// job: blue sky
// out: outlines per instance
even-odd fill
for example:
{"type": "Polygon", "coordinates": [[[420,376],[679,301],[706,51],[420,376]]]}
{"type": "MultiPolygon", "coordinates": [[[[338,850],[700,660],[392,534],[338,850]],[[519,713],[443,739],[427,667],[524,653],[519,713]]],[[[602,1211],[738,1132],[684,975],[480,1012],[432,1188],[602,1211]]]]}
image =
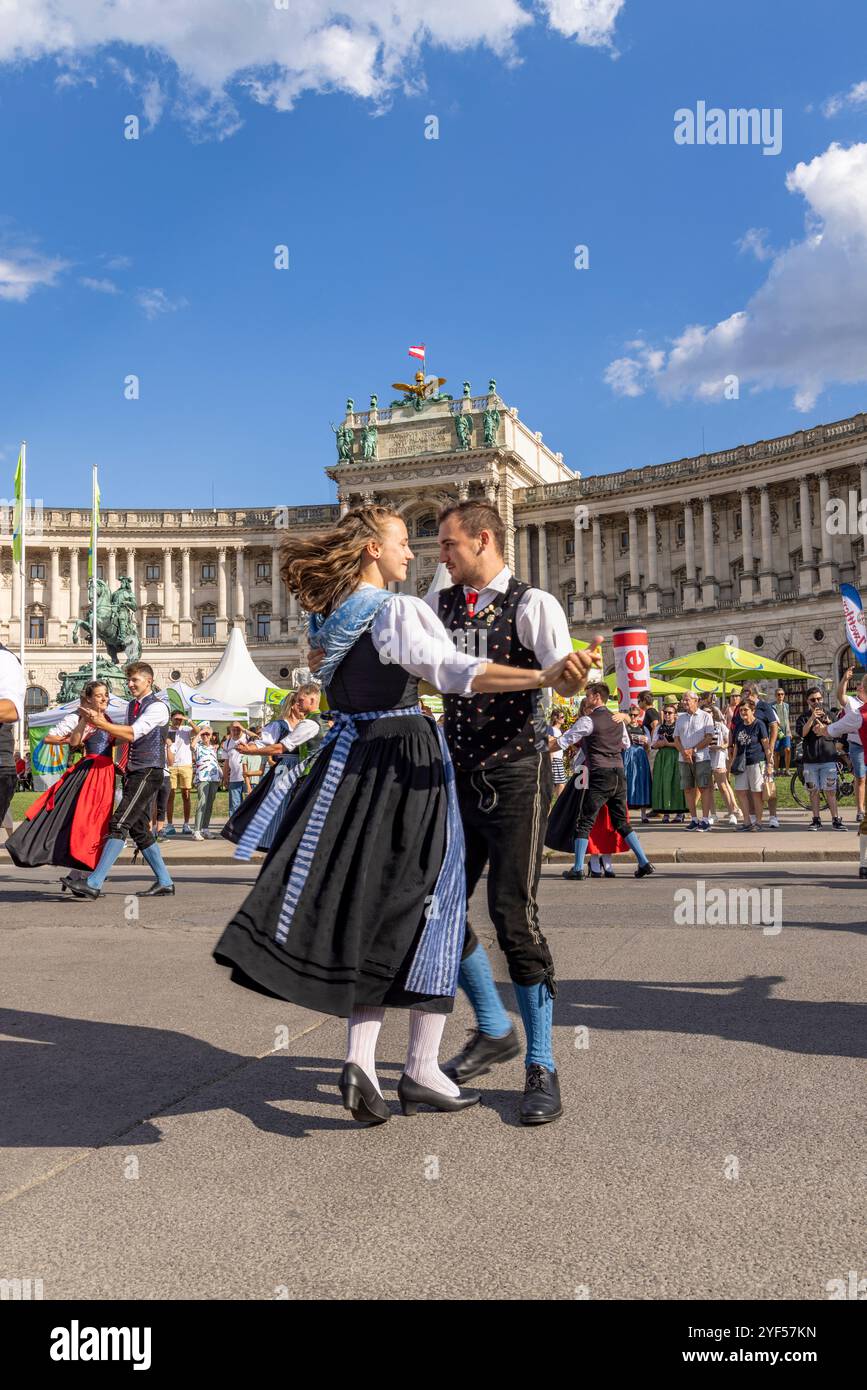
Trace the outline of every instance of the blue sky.
{"type": "Polygon", "coordinates": [[[261,68],[247,0],[221,0],[200,9],[226,20],[214,61],[194,35],[187,50],[162,34],[158,7],[136,6],[139,42],[100,44],[103,0],[65,0],[46,9],[69,23],[62,40],[48,29],[36,41],[10,16],[0,21],[0,120],[17,138],[3,141],[0,213],[0,463],[8,496],[19,438],[28,438],[29,492],[52,504],[88,503],[90,463],[97,462],[106,505],[211,506],[252,505],[321,502],[335,495],[322,470],[336,457],[328,422],[341,419],[345,398],[391,400],[390,384],[413,370],[406,346],[426,341],[429,363],[458,395],[465,377],[479,393],[494,374],[501,394],[569,465],[587,475],[724,448],[861,411],[867,395],[867,13],[857,4],[782,4],[553,0],[516,26],[513,0],[470,0],[442,8],[437,44],[408,38],[405,51],[377,54],[368,36],[390,17],[393,0],[348,3],[344,29],[314,30],[290,80],[292,108],[279,64],[261,68]],[[672,138],[676,108],[708,104],[783,109],[783,152],[766,157],[758,146],[679,146],[672,138]],[[593,44],[568,35],[587,12],[605,20],[593,44]],[[235,41],[256,81],[258,102],[232,69],[235,41]],[[123,140],[124,116],[147,111],[139,141],[123,140]],[[721,400],[719,378],[738,375],[739,399],[721,400]],[[288,244],[290,270],[273,269],[273,247],[288,244]],[[140,377],[140,400],[123,399],[126,374],[140,377]],[[589,245],[590,269],[573,268],[575,244],[589,245]],[[425,116],[439,118],[439,140],[424,139],[425,116]],[[449,47],[460,21],[472,46],[449,47]],[[231,30],[245,6],[246,31],[231,30]],[[345,58],[342,35],[359,43],[345,58]]]}

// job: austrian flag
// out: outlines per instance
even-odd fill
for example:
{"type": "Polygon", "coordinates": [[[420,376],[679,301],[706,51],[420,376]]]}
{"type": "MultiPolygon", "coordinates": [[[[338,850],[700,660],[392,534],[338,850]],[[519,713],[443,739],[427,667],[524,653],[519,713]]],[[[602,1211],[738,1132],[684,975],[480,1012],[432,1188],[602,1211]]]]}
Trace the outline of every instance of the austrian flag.
{"type": "Polygon", "coordinates": [[[413,357],[424,360],[425,356],[425,344],[420,345],[410,346],[407,354],[413,357]]]}

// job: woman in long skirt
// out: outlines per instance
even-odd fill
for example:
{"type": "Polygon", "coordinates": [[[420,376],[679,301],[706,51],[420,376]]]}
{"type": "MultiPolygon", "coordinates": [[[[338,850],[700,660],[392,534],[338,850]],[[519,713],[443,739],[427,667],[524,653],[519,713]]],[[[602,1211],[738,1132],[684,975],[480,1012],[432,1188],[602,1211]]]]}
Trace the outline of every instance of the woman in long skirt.
{"type": "MultiPolygon", "coordinates": [[[[582,738],[570,746],[572,774],[557,805],[552,810],[546,830],[545,842],[547,846],[564,852],[573,852],[575,837],[575,824],[580,813],[588,776],[582,738]]],[[[592,878],[615,877],[611,855],[628,852],[629,847],[612,825],[607,805],[600,808],[589,834],[587,847],[588,861],[586,871],[573,868],[563,871],[562,877],[569,879],[580,879],[585,873],[592,878]]],[[[579,709],[579,717],[586,714],[586,703],[582,700],[579,709]]],[[[616,717],[620,722],[626,718],[619,713],[616,717]]]]}
{"type": "Polygon", "coordinates": [[[642,822],[647,820],[646,810],[651,804],[651,772],[648,751],[650,740],[643,724],[643,711],[636,705],[629,709],[630,722],[627,727],[629,747],[623,749],[623,758],[627,788],[627,802],[629,810],[642,810],[642,822]]]}
{"type": "MultiPolygon", "coordinates": [[[[61,879],[63,891],[68,887],[70,879],[87,875],[97,865],[108,831],[108,826],[114,802],[115,776],[111,736],[90,726],[85,716],[75,711],[66,716],[51,728],[44,741],[50,744],[67,744],[72,750],[83,746],[85,755],[66,770],[58,781],[46,790],[29,808],[24,819],[7,842],[9,852],[17,867],[33,867],[51,864],[66,866],[74,872],[61,879]]],[[[102,713],[109,704],[109,688],[103,681],[91,681],[83,688],[82,701],[102,713]]]]}
{"type": "Polygon", "coordinates": [[[271,789],[243,833],[235,856],[248,859],[275,818],[280,822],[255,886],[226,928],[213,955],[232,969],[234,980],[315,1010],[349,1018],[348,1050],[339,1085],[345,1106],[361,1123],[378,1124],[390,1118],[376,1075],[375,1048],[386,1007],[410,1010],[409,1049],[397,1092],[404,1113],[413,1114],[421,1103],[450,1112],[479,1101],[479,1093],[462,1094],[438,1067],[438,1052],[446,1015],[452,1010],[466,921],[463,842],[452,768],[443,734],[417,703],[420,677],[448,695],[541,688],[569,681],[587,665],[576,652],[545,671],[494,665],[457,651],[438,618],[420,598],[388,592],[388,584],[405,580],[411,555],[404,521],[388,508],[375,506],[349,511],[331,531],[283,541],[281,570],[288,589],[311,614],[311,644],[324,652],[319,672],[335,722],[315,752],[271,789]]]}
{"type": "Polygon", "coordinates": [[[652,810],[663,812],[663,823],[668,823],[672,815],[677,823],[682,823],[687,806],[681,785],[678,766],[679,756],[674,742],[677,707],[675,703],[667,703],[663,706],[661,721],[655,726],[650,745],[655,752],[652,782],[652,810]]]}

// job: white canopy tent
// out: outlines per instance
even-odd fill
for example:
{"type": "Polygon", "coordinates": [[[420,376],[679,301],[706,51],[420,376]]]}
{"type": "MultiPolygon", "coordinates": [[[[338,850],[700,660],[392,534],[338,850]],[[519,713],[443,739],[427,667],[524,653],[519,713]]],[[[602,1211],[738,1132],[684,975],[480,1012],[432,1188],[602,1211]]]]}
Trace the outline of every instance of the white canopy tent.
{"type": "Polygon", "coordinates": [[[200,698],[209,698],[232,706],[244,707],[265,701],[268,689],[273,688],[274,682],[259,671],[251,657],[242,631],[237,625],[230,632],[228,642],[218,665],[208,678],[196,688],[196,695],[200,698]]]}

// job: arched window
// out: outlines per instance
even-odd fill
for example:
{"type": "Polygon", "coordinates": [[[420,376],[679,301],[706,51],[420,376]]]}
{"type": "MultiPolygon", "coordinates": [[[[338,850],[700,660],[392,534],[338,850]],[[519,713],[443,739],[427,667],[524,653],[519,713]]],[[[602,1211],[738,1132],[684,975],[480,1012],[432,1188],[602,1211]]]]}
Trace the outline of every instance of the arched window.
{"type": "Polygon", "coordinates": [[[416,522],[415,531],[416,537],[420,538],[431,537],[436,537],[438,533],[438,525],[435,515],[431,514],[427,514],[418,518],[416,522]]]}
{"type": "MultiPolygon", "coordinates": [[[[816,682],[800,678],[780,678],[778,685],[786,691],[789,703],[796,705],[806,703],[806,692],[816,682]]],[[[802,670],[809,670],[801,650],[790,648],[779,653],[774,659],[781,663],[802,670]]]]}
{"type": "Polygon", "coordinates": [[[43,687],[34,685],[28,687],[25,694],[25,713],[30,713],[39,711],[48,707],[49,703],[49,698],[48,693],[43,687]]]}

